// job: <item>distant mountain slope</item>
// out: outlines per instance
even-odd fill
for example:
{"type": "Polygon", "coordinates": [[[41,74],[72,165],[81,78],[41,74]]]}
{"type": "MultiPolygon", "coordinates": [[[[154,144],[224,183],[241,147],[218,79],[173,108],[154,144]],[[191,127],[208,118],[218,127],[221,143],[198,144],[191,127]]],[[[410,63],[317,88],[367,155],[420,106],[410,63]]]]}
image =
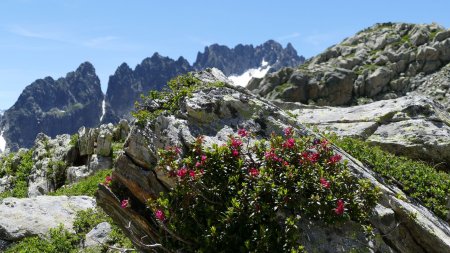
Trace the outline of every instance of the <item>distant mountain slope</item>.
{"type": "Polygon", "coordinates": [[[20,147],[28,147],[32,146],[37,134],[42,132],[50,136],[54,137],[58,134],[67,133],[74,133],[82,126],[92,127],[98,125],[101,114],[101,108],[103,97],[99,79],[96,74],[94,67],[87,62],[80,65],[75,72],[68,73],[65,78],[59,78],[57,81],[50,77],[37,80],[25,88],[15,104],[9,109],[4,112],[1,123],[0,128],[4,131],[3,136],[7,142],[9,147],[13,149],[20,147]]]}
{"type": "Polygon", "coordinates": [[[298,68],[285,68],[275,73],[268,74],[264,78],[254,79],[249,83],[248,88],[257,94],[272,99],[324,105],[347,105],[359,103],[366,101],[393,98],[404,95],[408,92],[417,90],[443,103],[446,107],[450,109],[450,81],[449,77],[450,47],[450,31],[436,24],[426,25],[399,23],[384,23],[375,25],[360,32],[336,45],[329,48],[319,55],[309,60],[298,68]]]}

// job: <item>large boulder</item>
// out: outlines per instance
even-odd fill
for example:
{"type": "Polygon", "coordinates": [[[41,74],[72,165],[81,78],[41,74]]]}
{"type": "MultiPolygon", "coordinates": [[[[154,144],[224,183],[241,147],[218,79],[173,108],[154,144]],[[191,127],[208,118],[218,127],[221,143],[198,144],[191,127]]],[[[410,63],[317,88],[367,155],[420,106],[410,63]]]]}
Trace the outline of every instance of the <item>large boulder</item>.
{"type": "MultiPolygon", "coordinates": [[[[97,193],[97,202],[123,229],[138,249],[144,252],[152,252],[155,248],[147,246],[160,241],[154,230],[153,222],[148,216],[145,207],[147,200],[158,196],[160,192],[168,192],[173,185],[173,181],[161,172],[153,170],[158,158],[157,149],[176,144],[184,152],[190,148],[196,136],[203,134],[206,146],[224,143],[228,135],[243,127],[257,134],[258,137],[268,137],[273,132],[280,132],[287,126],[291,126],[303,135],[318,136],[274,104],[251,94],[245,89],[225,85],[225,87],[203,89],[179,101],[180,109],[174,115],[163,114],[145,125],[134,124],[124,146],[125,153],[118,158],[113,174],[114,182],[122,191],[126,191],[132,202],[130,208],[121,208],[120,193],[113,192],[110,188],[102,185],[97,193]]],[[[395,187],[385,185],[372,175],[371,171],[355,159],[335,146],[334,151],[340,154],[346,159],[351,170],[358,177],[368,179],[381,190],[380,211],[374,213],[373,221],[375,237],[382,240],[371,239],[356,229],[351,229],[356,223],[346,224],[341,233],[330,232],[327,227],[316,223],[300,225],[306,232],[301,239],[306,248],[313,250],[320,246],[321,250],[331,250],[335,252],[349,252],[351,248],[368,249],[372,252],[413,252],[420,247],[428,252],[450,252],[450,226],[420,205],[408,199],[403,192],[395,187]],[[394,228],[399,230],[401,236],[386,236],[391,232],[386,229],[392,223],[396,224],[394,228]],[[389,218],[388,224],[378,222],[385,217],[389,218]],[[396,247],[404,242],[414,242],[414,244],[396,247]]],[[[223,80],[223,76],[215,71],[207,70],[194,75],[204,82],[210,82],[216,80],[223,80]]]]}
{"type": "Polygon", "coordinates": [[[0,200],[0,217],[5,217],[0,220],[0,240],[11,241],[17,241],[26,237],[37,235],[42,237],[48,232],[50,228],[54,228],[62,224],[67,229],[72,230],[76,212],[90,208],[94,208],[96,204],[94,199],[90,197],[82,196],[69,197],[65,196],[39,196],[34,198],[7,198],[0,200]]]}
{"type": "Polygon", "coordinates": [[[342,136],[358,137],[394,153],[407,156],[414,159],[420,159],[439,164],[444,167],[450,165],[450,115],[445,110],[443,106],[429,98],[418,94],[411,95],[395,99],[379,101],[363,105],[348,107],[324,107],[303,105],[298,103],[288,103],[277,101],[276,104],[292,113],[300,122],[313,125],[323,131],[332,131],[342,136]]]}

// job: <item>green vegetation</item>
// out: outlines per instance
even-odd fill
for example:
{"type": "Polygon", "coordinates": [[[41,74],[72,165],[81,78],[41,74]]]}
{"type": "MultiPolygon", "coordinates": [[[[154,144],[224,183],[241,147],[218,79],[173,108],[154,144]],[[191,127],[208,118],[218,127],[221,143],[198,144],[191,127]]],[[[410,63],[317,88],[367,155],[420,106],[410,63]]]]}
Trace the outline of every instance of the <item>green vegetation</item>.
{"type": "Polygon", "coordinates": [[[148,206],[152,210],[155,223],[159,225],[159,235],[162,244],[169,252],[182,248],[188,252],[217,252],[224,248],[231,252],[300,252],[304,250],[298,240],[302,235],[302,230],[296,226],[300,219],[319,220],[329,224],[337,224],[349,220],[367,224],[369,213],[377,201],[379,192],[366,180],[359,180],[351,174],[339,155],[334,153],[327,140],[308,137],[295,137],[292,128],[286,128],[284,137],[272,135],[268,140],[258,140],[251,145],[251,135],[243,129],[238,130],[239,136],[230,136],[226,146],[213,145],[210,149],[202,147],[203,137],[198,137],[190,152],[181,160],[178,147],[170,147],[159,151],[160,161],[155,169],[165,171],[177,183],[172,191],[148,202],[148,206]]]}
{"type": "MultiPolygon", "coordinates": [[[[108,248],[107,246],[102,246],[89,251],[80,251],[80,246],[83,242],[86,234],[98,224],[102,222],[107,222],[113,224],[112,219],[99,209],[88,209],[77,213],[73,228],[75,231],[75,235],[61,225],[59,227],[51,229],[45,238],[33,237],[29,237],[24,239],[18,243],[7,249],[5,253],[66,253],[89,252],[94,252],[98,253],[107,252],[108,248]]],[[[119,228],[115,225],[112,225],[112,231],[110,235],[110,239],[109,244],[119,248],[133,249],[132,243],[127,239],[119,228]]]]}
{"type": "Polygon", "coordinates": [[[198,90],[210,87],[223,87],[225,84],[220,82],[204,84],[190,73],[178,76],[168,82],[168,88],[160,92],[155,90],[150,91],[148,96],[141,95],[141,102],[136,102],[135,107],[136,111],[132,112],[133,117],[137,118],[137,123],[143,125],[150,120],[154,119],[162,113],[166,111],[173,114],[179,109],[179,102],[186,97],[191,97],[193,93],[198,90]],[[149,106],[153,100],[159,103],[159,108],[153,108],[149,106]]]}
{"type": "Polygon", "coordinates": [[[284,92],[287,89],[293,86],[291,85],[293,84],[287,83],[283,83],[285,84],[278,85],[276,88],[275,86],[275,90],[274,88],[275,92],[280,93],[284,92]]]}
{"type": "Polygon", "coordinates": [[[77,132],[76,134],[74,134],[72,135],[69,143],[71,147],[78,147],[79,136],[77,132]]]}
{"type": "Polygon", "coordinates": [[[115,161],[117,159],[118,155],[123,149],[123,147],[124,143],[122,142],[113,142],[112,145],[112,160],[115,161]]]}
{"type": "Polygon", "coordinates": [[[0,168],[2,168],[5,170],[0,171],[0,177],[7,175],[12,176],[12,187],[10,191],[6,191],[0,194],[0,198],[12,197],[16,197],[21,198],[27,197],[28,191],[28,176],[30,175],[33,165],[32,156],[33,150],[27,150],[29,151],[19,153],[20,164],[17,167],[13,166],[13,159],[16,154],[12,153],[5,157],[0,164],[0,168]]]}
{"type": "Polygon", "coordinates": [[[28,237],[11,247],[7,249],[5,253],[74,253],[78,252],[78,247],[79,239],[76,234],[71,233],[61,225],[59,227],[51,229],[48,234],[48,238],[43,239],[38,237],[28,237]]]}
{"type": "Polygon", "coordinates": [[[95,173],[95,174],[83,179],[76,183],[58,189],[54,192],[48,194],[50,195],[59,196],[63,195],[70,196],[79,196],[81,195],[94,196],[95,193],[98,187],[98,184],[104,182],[106,176],[110,175],[112,171],[111,169],[107,170],[102,170],[95,173]]]}
{"type": "Polygon", "coordinates": [[[362,162],[374,171],[380,174],[391,183],[395,184],[410,196],[419,200],[428,208],[440,217],[445,219],[449,211],[446,207],[448,195],[450,197],[450,175],[444,172],[439,172],[434,168],[422,162],[416,161],[403,157],[396,156],[387,152],[383,151],[378,147],[372,146],[360,140],[349,138],[341,138],[333,137],[333,142],[340,147],[345,150],[351,155],[362,162]]]}

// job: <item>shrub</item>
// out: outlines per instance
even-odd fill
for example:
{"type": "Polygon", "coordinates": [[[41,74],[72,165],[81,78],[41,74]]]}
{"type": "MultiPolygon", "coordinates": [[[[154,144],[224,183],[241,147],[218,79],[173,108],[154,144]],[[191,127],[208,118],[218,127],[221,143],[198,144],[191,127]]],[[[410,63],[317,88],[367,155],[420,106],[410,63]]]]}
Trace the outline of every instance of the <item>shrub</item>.
{"type": "Polygon", "coordinates": [[[329,224],[352,220],[364,223],[378,198],[378,190],[372,187],[369,182],[355,178],[349,171],[339,155],[334,153],[325,139],[321,140],[303,136],[298,138],[294,137],[292,129],[287,128],[284,137],[272,135],[269,140],[252,141],[248,132],[242,129],[238,132],[240,136],[230,136],[226,145],[207,148],[202,147],[203,140],[200,136],[186,156],[181,158],[177,147],[169,147],[159,152],[160,160],[156,169],[166,171],[176,184],[172,191],[157,198],[148,200],[148,205],[158,226],[162,245],[170,250],[176,251],[181,248],[187,251],[210,252],[226,249],[231,252],[239,251],[243,252],[301,251],[303,247],[297,243],[302,231],[297,226],[299,219],[322,220],[329,224]]]}
{"type": "Polygon", "coordinates": [[[15,197],[22,198],[27,197],[28,193],[28,178],[31,172],[32,168],[34,164],[32,158],[33,149],[32,149],[25,152],[19,153],[20,162],[16,170],[12,170],[12,159],[15,154],[11,154],[7,156],[3,163],[6,168],[6,174],[13,176],[12,183],[12,187],[10,191],[7,191],[0,194],[0,198],[11,197],[15,197]]]}
{"type": "Polygon", "coordinates": [[[448,196],[450,196],[450,175],[444,172],[440,172],[423,162],[416,161],[403,157],[396,156],[387,152],[383,151],[378,147],[369,145],[363,141],[350,138],[341,138],[333,137],[333,142],[370,168],[381,175],[389,182],[395,184],[406,193],[412,197],[420,201],[428,208],[445,220],[449,211],[446,206],[448,196]]]}

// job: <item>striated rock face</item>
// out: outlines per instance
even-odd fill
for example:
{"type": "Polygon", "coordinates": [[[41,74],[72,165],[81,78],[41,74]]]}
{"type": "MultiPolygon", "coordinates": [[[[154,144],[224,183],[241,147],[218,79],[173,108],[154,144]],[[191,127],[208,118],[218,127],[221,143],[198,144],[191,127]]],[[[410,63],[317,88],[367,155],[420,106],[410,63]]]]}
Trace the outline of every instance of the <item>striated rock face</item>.
{"type": "Polygon", "coordinates": [[[419,25],[400,23],[385,23],[375,25],[360,32],[336,45],[329,48],[321,54],[309,60],[298,68],[288,68],[269,74],[263,78],[251,80],[247,88],[254,93],[270,99],[279,99],[291,102],[297,102],[321,105],[331,105],[335,106],[355,104],[363,102],[362,100],[379,100],[399,97],[416,90],[444,103],[449,111],[448,101],[450,82],[448,73],[450,58],[450,32],[435,24],[427,25],[419,25]]]}
{"type": "Polygon", "coordinates": [[[76,211],[94,208],[96,204],[93,198],[85,196],[76,196],[72,197],[62,196],[40,196],[35,198],[7,198],[0,200],[0,217],[7,217],[0,219],[0,240],[11,241],[17,241],[23,238],[35,235],[44,236],[50,228],[56,227],[62,223],[66,229],[72,229],[76,211]]]}
{"type": "Polygon", "coordinates": [[[197,59],[193,66],[197,70],[201,70],[214,67],[220,69],[226,76],[237,75],[241,75],[247,70],[261,67],[263,61],[272,68],[269,72],[275,71],[283,67],[290,66],[297,66],[305,61],[304,57],[298,56],[297,52],[289,42],[287,47],[283,49],[282,45],[272,40],[270,40],[260,45],[255,47],[252,45],[245,45],[239,44],[233,48],[229,48],[226,46],[214,44],[204,48],[204,53],[198,52],[197,59]]]}
{"type": "MultiPolygon", "coordinates": [[[[287,126],[293,126],[297,131],[306,135],[316,135],[297,120],[270,102],[251,94],[246,89],[229,86],[221,88],[210,88],[195,92],[193,96],[180,101],[180,110],[173,115],[163,114],[145,126],[133,125],[124,147],[124,153],[118,158],[113,174],[114,182],[120,191],[112,192],[110,188],[101,185],[97,194],[97,203],[120,225],[138,249],[144,252],[152,252],[156,249],[148,246],[160,241],[157,234],[153,232],[154,223],[145,204],[148,199],[169,190],[173,182],[162,173],[153,169],[158,160],[157,149],[172,145],[180,146],[183,152],[190,148],[197,135],[205,135],[205,145],[220,144],[225,142],[229,134],[236,133],[237,129],[244,127],[262,137],[267,137],[273,132],[280,132],[287,126]],[[129,208],[121,208],[120,199],[129,196],[131,205],[129,208]]],[[[313,222],[303,221],[307,224],[299,224],[306,232],[301,239],[307,250],[319,249],[325,252],[347,252],[354,248],[367,250],[373,252],[450,252],[450,228],[447,223],[441,220],[420,205],[409,199],[397,188],[384,185],[375,177],[369,169],[337,147],[332,147],[346,159],[352,172],[359,177],[368,179],[381,190],[382,196],[372,219],[375,230],[375,239],[368,238],[351,223],[339,228],[327,227],[313,222]]],[[[194,74],[201,80],[208,82],[219,80],[227,80],[218,71],[208,70],[194,74]]]]}
{"type": "Polygon", "coordinates": [[[60,78],[56,81],[50,77],[38,80],[26,87],[15,104],[10,109],[6,110],[2,118],[0,129],[4,131],[3,136],[7,142],[7,147],[16,150],[20,147],[29,148],[33,145],[33,141],[36,137],[38,133],[43,132],[52,137],[54,137],[59,134],[73,134],[82,126],[92,127],[98,125],[102,110],[101,106],[103,98],[99,79],[96,74],[94,67],[87,62],[80,65],[76,71],[68,73],[65,78],[60,78]]]}
{"type": "Polygon", "coordinates": [[[115,73],[110,77],[106,94],[106,113],[103,118],[103,122],[110,122],[117,123],[121,118],[130,119],[131,117],[130,113],[134,108],[134,102],[140,100],[140,95],[146,93],[151,90],[160,90],[164,87],[168,81],[174,77],[192,70],[192,68],[187,60],[181,57],[176,61],[167,57],[164,57],[156,53],[151,57],[145,59],[133,70],[125,63],[118,67],[115,73]]]}
{"type": "Polygon", "coordinates": [[[340,136],[358,137],[394,153],[416,159],[426,160],[448,168],[450,164],[450,115],[441,104],[421,95],[414,94],[391,100],[385,100],[363,105],[348,107],[323,107],[276,101],[276,104],[290,112],[300,122],[313,125],[322,131],[334,131],[340,136]]]}

